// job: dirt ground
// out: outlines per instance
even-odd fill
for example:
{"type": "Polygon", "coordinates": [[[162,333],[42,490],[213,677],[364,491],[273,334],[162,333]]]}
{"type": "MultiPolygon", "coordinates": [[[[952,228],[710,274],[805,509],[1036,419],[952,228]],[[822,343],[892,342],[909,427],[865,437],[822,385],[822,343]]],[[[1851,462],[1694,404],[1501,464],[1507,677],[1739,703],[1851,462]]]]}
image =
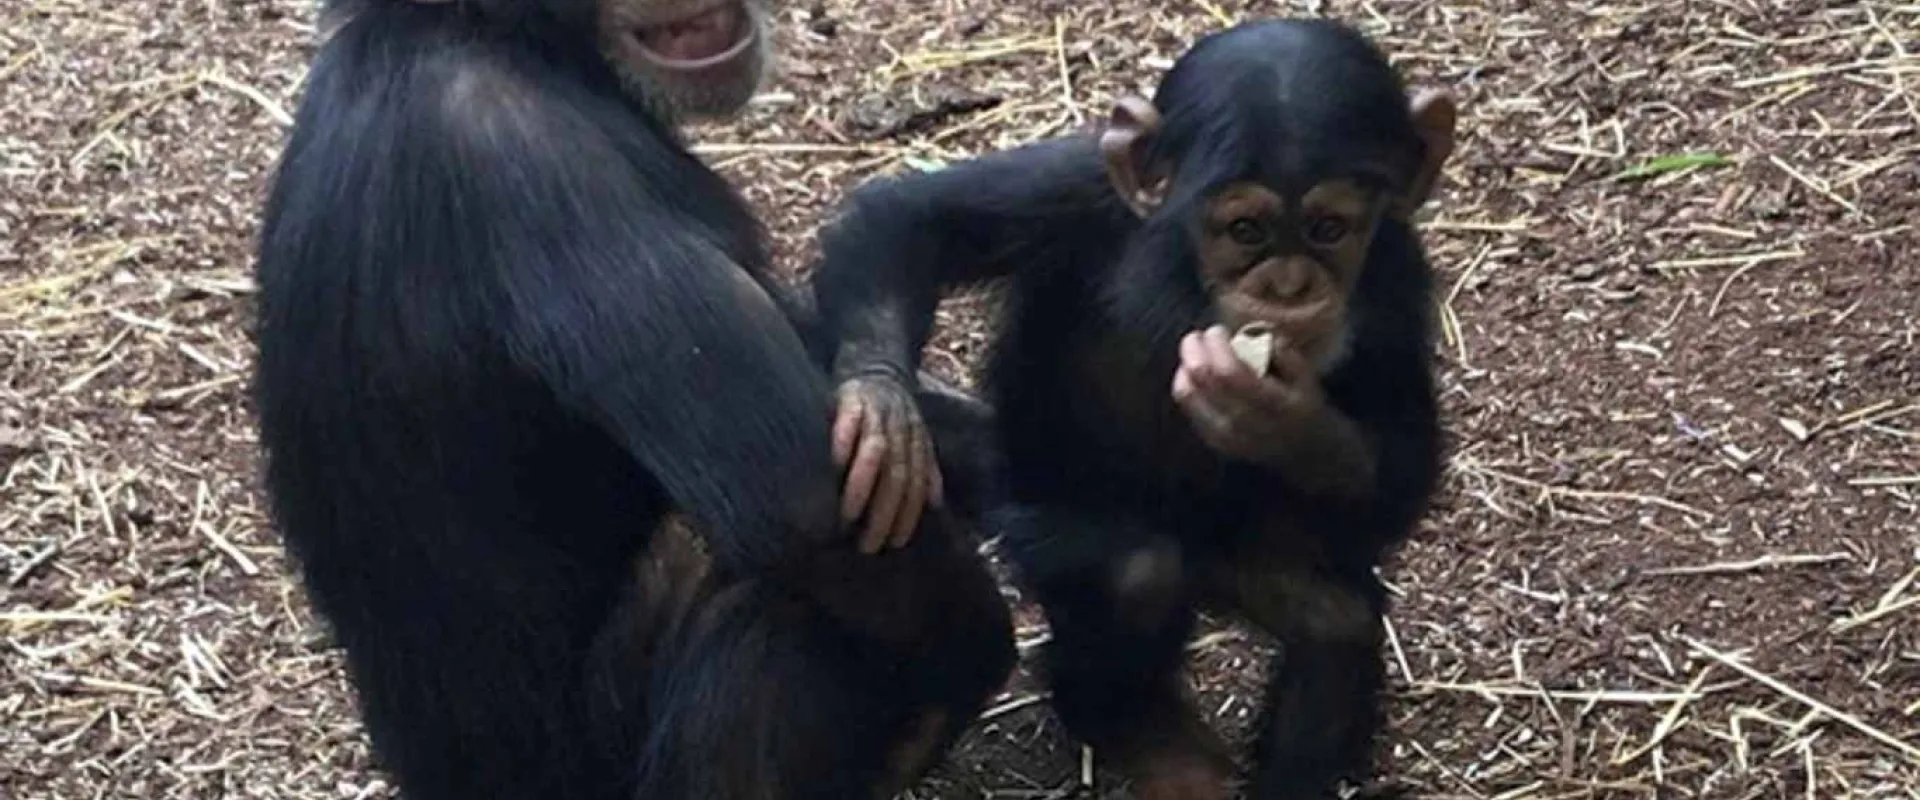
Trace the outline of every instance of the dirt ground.
{"type": "MultiPolygon", "coordinates": [[[[1381,784],[1420,798],[1920,797],[1920,451],[1920,7],[1911,3],[1694,0],[1666,3],[1392,0],[1366,2],[817,0],[781,11],[786,72],[745,120],[698,133],[706,156],[743,183],[778,235],[782,266],[803,272],[817,223],[847,187],[886,170],[921,168],[1096,122],[1115,92],[1144,91],[1192,37],[1249,14],[1322,13],[1362,22],[1418,81],[1452,86],[1464,102],[1463,143],[1426,228],[1441,280],[1443,386],[1452,452],[1443,491],[1418,536],[1392,567],[1391,732],[1382,746],[1381,784]]],[[[312,46],[311,8],[293,0],[9,0],[0,18],[0,798],[383,798],[393,793],[371,764],[336,657],[318,631],[261,512],[246,386],[251,347],[250,253],[257,206],[312,46]]],[[[1090,770],[1048,715],[1041,688],[1022,676],[941,771],[911,795],[920,798],[1088,798],[1117,796],[1116,780],[1090,770]]],[[[1253,712],[1265,646],[1243,630],[1220,628],[1196,644],[1194,678],[1214,719],[1238,733],[1253,712]]],[[[983,344],[984,301],[950,303],[930,364],[965,381],[983,344]]],[[[1029,609],[1018,634],[1030,645],[1045,629],[1029,609]]]]}

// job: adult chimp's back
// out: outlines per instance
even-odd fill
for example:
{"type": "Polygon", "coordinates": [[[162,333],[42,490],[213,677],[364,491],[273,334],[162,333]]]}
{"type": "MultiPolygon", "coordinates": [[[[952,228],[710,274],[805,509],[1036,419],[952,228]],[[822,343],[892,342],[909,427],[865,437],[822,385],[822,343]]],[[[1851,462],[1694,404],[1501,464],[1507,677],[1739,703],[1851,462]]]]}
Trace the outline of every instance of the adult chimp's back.
{"type": "Polygon", "coordinates": [[[579,4],[352,2],[329,6],[334,30],[318,56],[265,211],[258,263],[262,295],[257,396],[273,513],[314,600],[343,645],[378,757],[410,798],[847,797],[886,791],[911,778],[997,685],[1012,657],[1004,610],[989,578],[936,523],[903,550],[859,556],[841,517],[829,381],[804,348],[788,303],[768,274],[760,231],[737,193],[677,142],[679,120],[735,111],[764,75],[766,11],[758,1],[707,12],[700,23],[742,37],[719,61],[692,59],[707,43],[653,33],[655,0],[613,0],[597,14],[579,4]],[[675,56],[616,62],[631,35],[671,49],[675,56]],[[683,513],[699,540],[655,535],[669,511],[683,513]],[[835,720],[858,734],[821,735],[835,720]],[[630,26],[599,37],[603,19],[630,26]]]}

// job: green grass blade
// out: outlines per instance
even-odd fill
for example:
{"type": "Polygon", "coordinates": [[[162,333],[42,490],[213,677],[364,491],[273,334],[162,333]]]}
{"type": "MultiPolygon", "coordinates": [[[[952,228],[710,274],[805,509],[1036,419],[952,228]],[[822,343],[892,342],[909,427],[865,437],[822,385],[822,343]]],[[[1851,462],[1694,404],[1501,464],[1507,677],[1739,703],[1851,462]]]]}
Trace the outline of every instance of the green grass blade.
{"type": "Polygon", "coordinates": [[[1699,168],[1725,166],[1734,164],[1733,159],[1714,153],[1695,153],[1660,157],[1613,175],[1610,180],[1618,181],[1637,180],[1677,172],[1699,168]]]}

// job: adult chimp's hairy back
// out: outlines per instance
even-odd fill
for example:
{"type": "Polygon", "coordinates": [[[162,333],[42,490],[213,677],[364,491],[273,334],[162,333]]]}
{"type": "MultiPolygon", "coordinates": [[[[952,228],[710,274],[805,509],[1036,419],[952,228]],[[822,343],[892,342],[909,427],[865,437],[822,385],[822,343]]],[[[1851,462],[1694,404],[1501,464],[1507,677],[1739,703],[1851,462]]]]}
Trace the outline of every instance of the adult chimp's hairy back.
{"type": "MultiPolygon", "coordinates": [[[[820,529],[832,527],[834,495],[823,430],[830,410],[823,380],[800,356],[763,359],[760,352],[796,336],[776,314],[743,323],[674,302],[728,292],[765,262],[756,225],[733,192],[626,98],[585,38],[574,55],[466,9],[364,1],[332,6],[346,16],[317,56],[263,216],[258,269],[262,289],[256,395],[273,514],[319,608],[345,648],[381,758],[408,781],[456,795],[604,797],[632,768],[608,768],[586,743],[576,690],[586,652],[672,493],[693,515],[768,552],[783,545],[760,532],[790,526],[794,496],[819,506],[820,529]],[[682,392],[729,395],[701,380],[748,386],[767,411],[681,404],[682,392]],[[654,470],[660,459],[704,449],[716,454],[686,470],[654,470]],[[652,361],[666,377],[655,397],[640,388],[652,361]],[[734,416],[737,435],[713,420],[734,416]]],[[[605,743],[607,752],[632,754],[633,743],[605,743]]]]}
{"type": "MultiPolygon", "coordinates": [[[[635,226],[703,230],[738,264],[753,269],[764,261],[753,220],[724,183],[675,148],[663,146],[666,130],[627,105],[608,74],[592,62],[554,62],[521,37],[491,35],[478,19],[459,27],[403,3],[369,9],[339,30],[315,60],[302,108],[266,209],[260,266],[263,288],[261,409],[270,430],[343,431],[330,414],[393,415],[385,424],[419,432],[418,452],[398,452],[410,443],[390,441],[370,445],[385,452],[337,453],[376,472],[387,463],[467,465],[458,448],[515,453],[522,442],[549,442],[556,432],[540,428],[557,408],[536,377],[515,370],[500,323],[516,301],[508,255],[527,244],[504,241],[482,211],[445,198],[508,195],[529,171],[616,175],[635,226]],[[645,195],[658,185],[673,186],[690,213],[645,195]],[[513,151],[534,140],[544,141],[547,154],[513,151]],[[706,230],[715,219],[726,221],[725,230],[706,230]],[[459,438],[432,434],[459,429],[459,438]]],[[[608,211],[588,206],[615,198],[591,193],[542,196],[540,183],[526,182],[522,202],[502,215],[575,215],[587,221],[608,211]]],[[[336,451],[349,445],[332,439],[312,445],[336,451]]],[[[368,490],[402,495],[399,487],[384,483],[368,490]]]]}

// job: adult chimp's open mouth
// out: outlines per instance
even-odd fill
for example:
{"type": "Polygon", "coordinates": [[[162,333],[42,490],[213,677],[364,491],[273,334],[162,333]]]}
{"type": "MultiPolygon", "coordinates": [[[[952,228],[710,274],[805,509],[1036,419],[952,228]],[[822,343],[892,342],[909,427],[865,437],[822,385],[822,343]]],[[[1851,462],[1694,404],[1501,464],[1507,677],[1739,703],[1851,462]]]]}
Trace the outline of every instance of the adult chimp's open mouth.
{"type": "Polygon", "coordinates": [[[643,55],[657,65],[676,70],[697,70],[727,62],[738,56],[753,44],[757,31],[743,0],[727,0],[696,13],[670,21],[635,28],[633,35],[643,55]]]}

